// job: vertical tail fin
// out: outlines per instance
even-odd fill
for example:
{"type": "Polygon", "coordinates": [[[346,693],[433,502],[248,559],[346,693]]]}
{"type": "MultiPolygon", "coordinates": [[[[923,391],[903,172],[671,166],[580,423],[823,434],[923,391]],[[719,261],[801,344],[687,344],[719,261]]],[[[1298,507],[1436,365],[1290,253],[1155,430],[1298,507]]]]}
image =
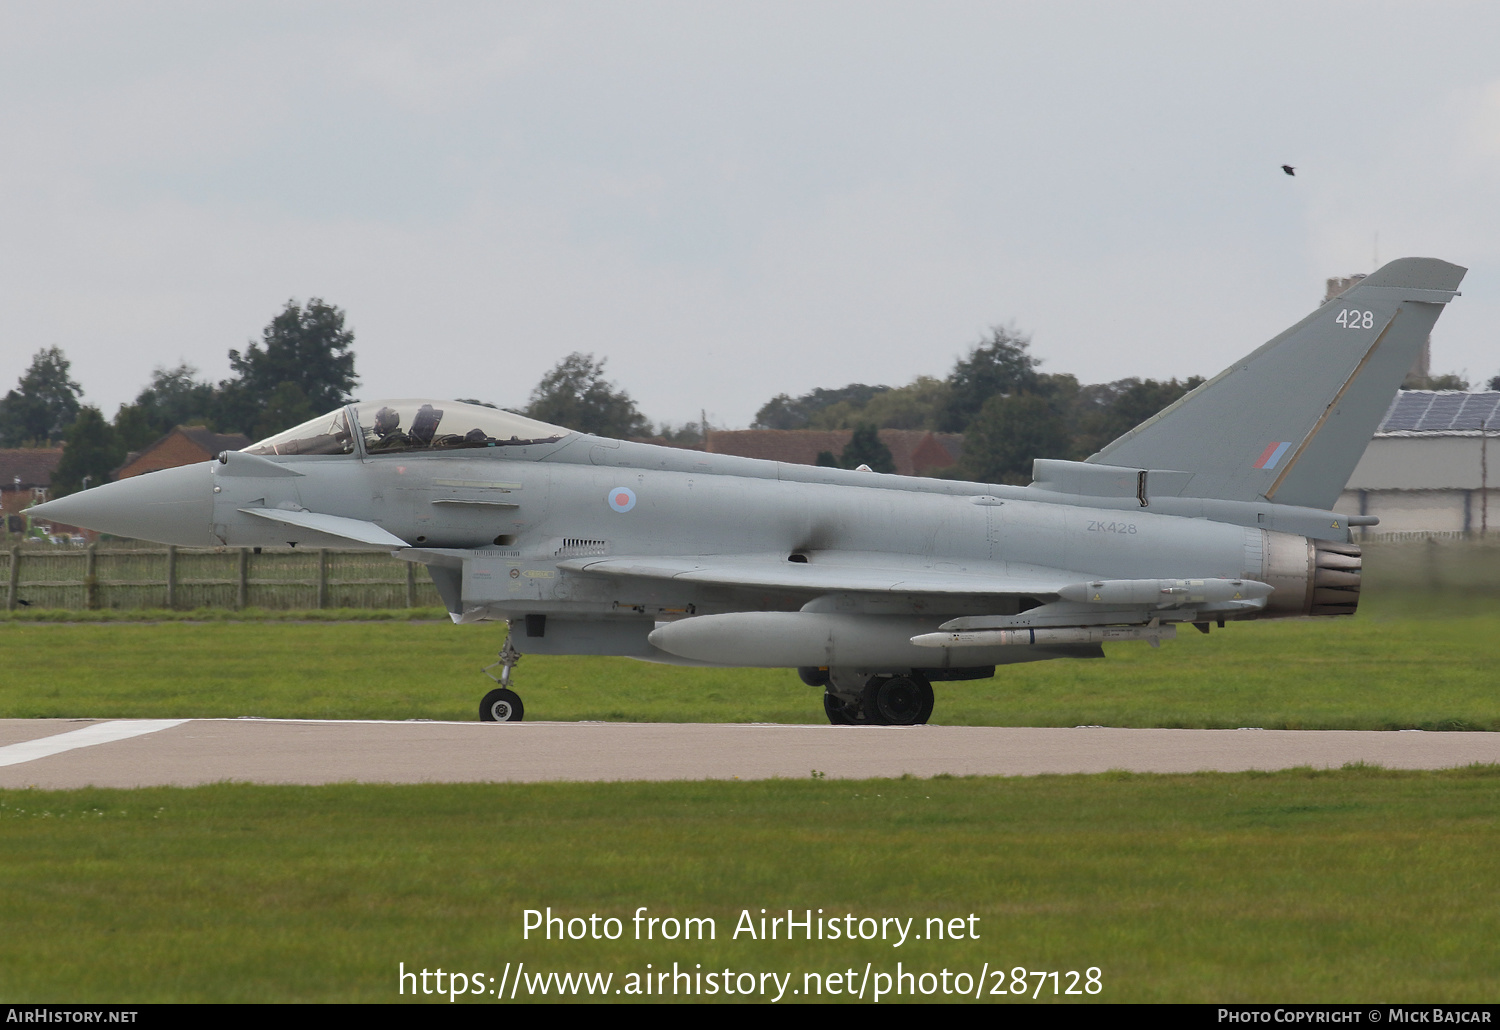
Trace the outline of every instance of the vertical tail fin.
{"type": "Polygon", "coordinates": [[[1239,500],[1267,499],[1280,503],[1327,509],[1334,504],[1443,308],[1454,295],[1467,269],[1435,258],[1402,258],[1388,264],[1088,459],[1106,465],[1191,472],[1183,495],[1239,500]]]}

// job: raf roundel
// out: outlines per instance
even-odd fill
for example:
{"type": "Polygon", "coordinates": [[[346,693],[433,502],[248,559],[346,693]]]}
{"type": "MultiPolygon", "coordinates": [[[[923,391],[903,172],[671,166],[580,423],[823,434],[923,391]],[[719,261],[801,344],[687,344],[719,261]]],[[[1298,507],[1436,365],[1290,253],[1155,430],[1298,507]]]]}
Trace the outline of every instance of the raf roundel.
{"type": "Polygon", "coordinates": [[[627,487],[614,487],[608,492],[606,500],[610,507],[617,513],[626,513],[633,509],[637,499],[634,491],[627,487]]]}

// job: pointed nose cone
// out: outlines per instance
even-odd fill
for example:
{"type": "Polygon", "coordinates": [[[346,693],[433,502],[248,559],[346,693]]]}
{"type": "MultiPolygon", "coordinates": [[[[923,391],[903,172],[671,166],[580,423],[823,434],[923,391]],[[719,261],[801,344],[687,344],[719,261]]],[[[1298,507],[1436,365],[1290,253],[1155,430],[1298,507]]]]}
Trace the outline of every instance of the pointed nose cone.
{"type": "Polygon", "coordinates": [[[221,542],[213,536],[213,488],[212,461],[132,477],[60,498],[29,509],[28,514],[66,525],[81,527],[119,536],[186,546],[217,546],[221,542]]]}

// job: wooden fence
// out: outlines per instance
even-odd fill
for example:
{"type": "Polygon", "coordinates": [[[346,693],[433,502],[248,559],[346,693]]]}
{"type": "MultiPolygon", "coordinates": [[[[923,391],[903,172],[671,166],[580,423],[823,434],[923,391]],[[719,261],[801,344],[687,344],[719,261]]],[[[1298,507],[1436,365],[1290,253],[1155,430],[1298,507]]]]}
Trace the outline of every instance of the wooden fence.
{"type": "MultiPolygon", "coordinates": [[[[95,545],[76,547],[29,543],[0,550],[0,566],[6,574],[5,606],[10,611],[22,606],[50,609],[167,608],[281,609],[433,607],[443,604],[424,569],[381,552],[307,549],[214,549],[95,545]]],[[[1500,539],[1481,542],[1427,538],[1422,541],[1374,542],[1365,544],[1365,585],[1373,591],[1409,589],[1461,593],[1500,594],[1500,539]]]]}
{"type": "Polygon", "coordinates": [[[248,608],[288,609],[429,607],[442,604],[424,569],[379,552],[312,549],[265,548],[258,553],[246,548],[113,548],[96,544],[83,547],[26,544],[11,547],[6,555],[6,609],[24,606],[52,609],[161,608],[248,608]]]}

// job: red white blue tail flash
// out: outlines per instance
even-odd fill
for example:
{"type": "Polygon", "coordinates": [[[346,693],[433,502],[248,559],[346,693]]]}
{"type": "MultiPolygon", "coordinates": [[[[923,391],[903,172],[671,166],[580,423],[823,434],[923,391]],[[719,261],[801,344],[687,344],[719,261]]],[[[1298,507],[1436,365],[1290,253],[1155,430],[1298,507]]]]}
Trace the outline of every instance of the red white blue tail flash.
{"type": "Polygon", "coordinates": [[[1273,442],[1267,446],[1253,465],[1254,469],[1274,470],[1291,446],[1291,442],[1273,442]]]}

